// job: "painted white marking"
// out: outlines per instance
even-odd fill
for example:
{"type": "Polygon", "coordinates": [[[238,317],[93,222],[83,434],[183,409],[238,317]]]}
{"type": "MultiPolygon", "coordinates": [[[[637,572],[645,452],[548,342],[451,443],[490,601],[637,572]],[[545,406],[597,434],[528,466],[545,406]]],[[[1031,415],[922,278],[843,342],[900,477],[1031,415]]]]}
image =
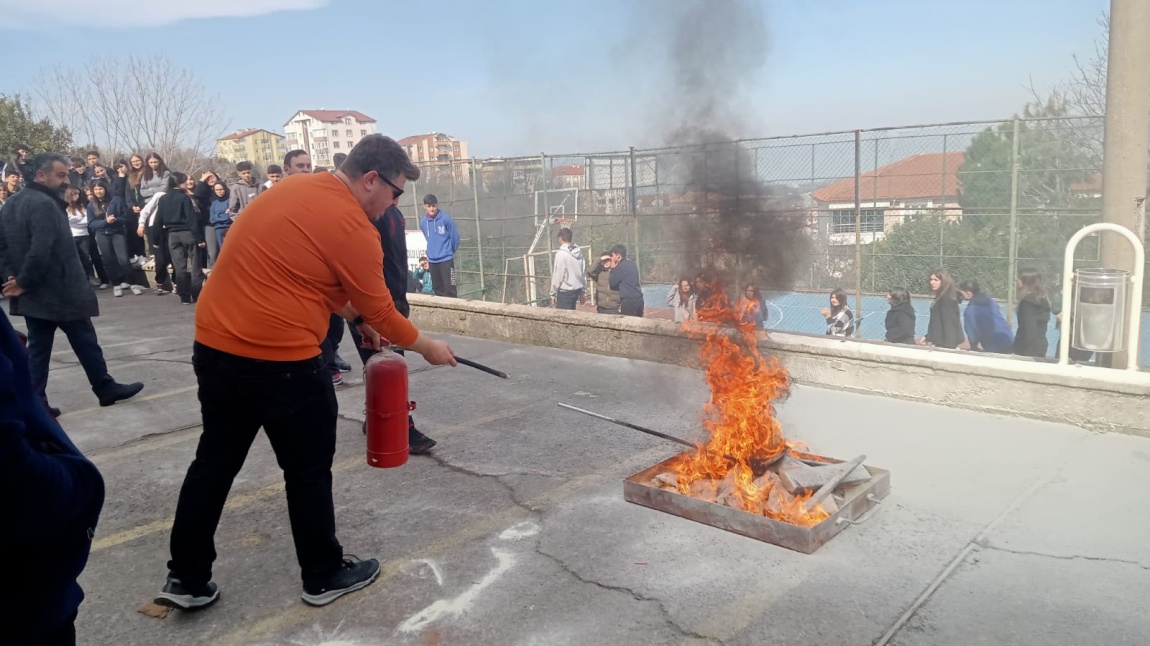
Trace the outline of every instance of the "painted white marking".
{"type": "Polygon", "coordinates": [[[432,571],[439,586],[442,586],[444,582],[443,575],[438,565],[432,559],[415,559],[414,562],[426,564],[432,571]]]}
{"type": "Polygon", "coordinates": [[[498,537],[503,540],[518,540],[539,534],[540,528],[538,525],[529,521],[524,521],[513,526],[503,531],[498,537]]]}
{"type": "Polygon", "coordinates": [[[589,392],[583,391],[578,391],[572,394],[575,396],[580,396],[592,398],[598,398],[598,395],[589,392]]]}
{"type": "Polygon", "coordinates": [[[491,548],[492,554],[497,558],[497,565],[480,580],[472,585],[468,590],[453,599],[436,601],[418,613],[412,616],[397,626],[396,631],[402,633],[409,633],[418,631],[438,620],[447,617],[457,618],[470,611],[471,607],[482,591],[491,586],[512,567],[516,559],[515,555],[505,550],[491,548]]]}

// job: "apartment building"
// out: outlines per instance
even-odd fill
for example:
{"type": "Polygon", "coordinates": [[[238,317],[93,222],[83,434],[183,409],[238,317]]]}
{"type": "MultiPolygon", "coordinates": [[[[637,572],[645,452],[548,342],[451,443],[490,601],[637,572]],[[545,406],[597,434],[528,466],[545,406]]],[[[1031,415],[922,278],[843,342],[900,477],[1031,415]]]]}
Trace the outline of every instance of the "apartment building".
{"type": "Polygon", "coordinates": [[[234,132],[217,140],[217,156],[234,164],[241,161],[249,161],[262,170],[271,164],[280,164],[286,151],[284,144],[285,136],[265,129],[246,129],[234,132]]]}
{"type": "Polygon", "coordinates": [[[336,153],[348,153],[363,137],[376,132],[376,120],[358,111],[352,110],[321,110],[300,110],[285,124],[286,144],[288,150],[302,149],[308,152],[315,166],[332,168],[333,164],[332,159],[336,153]]]}

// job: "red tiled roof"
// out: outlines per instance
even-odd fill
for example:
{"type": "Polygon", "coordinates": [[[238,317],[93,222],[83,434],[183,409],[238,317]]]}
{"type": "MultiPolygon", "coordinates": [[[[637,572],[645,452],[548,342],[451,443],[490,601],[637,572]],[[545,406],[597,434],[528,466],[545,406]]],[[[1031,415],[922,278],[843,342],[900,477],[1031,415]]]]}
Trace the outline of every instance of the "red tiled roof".
{"type": "Polygon", "coordinates": [[[414,145],[419,142],[431,136],[435,133],[424,134],[411,136],[401,139],[397,142],[402,146],[409,146],[414,145]]]}
{"type": "Polygon", "coordinates": [[[281,136],[277,133],[264,129],[260,129],[248,129],[234,132],[219,139],[217,141],[237,140],[258,132],[268,132],[274,135],[281,136]]]}
{"type": "MultiPolygon", "coordinates": [[[[941,197],[952,198],[957,197],[960,187],[957,171],[962,164],[965,156],[961,153],[930,153],[912,156],[864,174],[860,177],[860,198],[866,201],[941,197]]],[[[812,192],[812,196],[820,202],[854,202],[855,183],[853,176],[812,192]]]]}
{"type": "Polygon", "coordinates": [[[301,112],[321,122],[328,123],[341,121],[346,116],[351,116],[357,121],[363,123],[375,123],[376,120],[358,111],[352,110],[301,110],[301,112]]]}
{"type": "Polygon", "coordinates": [[[586,167],[583,165],[566,165],[562,166],[557,166],[552,169],[552,176],[584,176],[586,167]]]}

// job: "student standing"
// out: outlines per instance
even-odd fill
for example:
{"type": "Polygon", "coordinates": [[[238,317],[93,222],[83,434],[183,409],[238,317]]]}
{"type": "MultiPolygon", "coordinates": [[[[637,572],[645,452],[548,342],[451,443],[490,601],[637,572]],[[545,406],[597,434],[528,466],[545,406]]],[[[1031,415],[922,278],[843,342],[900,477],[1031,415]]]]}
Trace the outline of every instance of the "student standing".
{"type": "Polygon", "coordinates": [[[1018,327],[1013,348],[1014,355],[1042,358],[1046,357],[1048,348],[1047,333],[1051,317],[1051,304],[1044,283],[1042,274],[1035,270],[1027,269],[1020,272],[1017,279],[1018,293],[1023,295],[1017,307],[1017,321],[1018,327]]]}
{"type": "Polygon", "coordinates": [[[930,274],[929,285],[935,297],[930,309],[927,336],[919,340],[920,345],[929,345],[942,348],[955,349],[965,340],[962,327],[962,321],[959,309],[957,287],[948,270],[939,268],[930,274]]]}
{"type": "Polygon", "coordinates": [[[91,242],[91,237],[88,225],[88,218],[87,209],[82,203],[80,191],[76,188],[68,188],[63,195],[66,205],[66,212],[77,252],[86,276],[92,286],[105,290],[109,285],[101,283],[99,279],[95,277],[89,250],[91,242]]]}
{"type": "Polygon", "coordinates": [[[849,337],[854,334],[855,326],[853,313],[847,304],[848,297],[843,289],[835,289],[830,295],[829,300],[830,308],[824,308],[821,312],[826,321],[826,336],[849,337]]]}
{"type": "Polygon", "coordinates": [[[959,348],[995,353],[1010,354],[1015,340],[1010,327],[1007,323],[997,302],[981,291],[979,284],[976,280],[968,279],[959,284],[959,292],[968,301],[962,318],[967,339],[959,348]]]}
{"type": "Polygon", "coordinates": [[[144,291],[139,285],[129,284],[126,280],[131,269],[126,243],[124,220],[128,209],[121,198],[110,194],[110,187],[106,182],[98,181],[93,187],[93,199],[88,205],[87,211],[89,228],[94,237],[109,276],[116,297],[122,297],[124,289],[130,289],[136,295],[141,295],[144,291]]]}
{"type": "Polygon", "coordinates": [[[158,201],[153,227],[152,239],[167,239],[176,283],[176,291],[182,304],[189,305],[197,300],[204,284],[200,250],[205,246],[204,229],[195,203],[192,197],[194,181],[182,172],[176,172],[171,175],[167,192],[158,201]]]}
{"type": "Polygon", "coordinates": [[[427,252],[435,295],[457,298],[457,286],[454,262],[454,254],[460,246],[460,239],[457,227],[450,215],[439,209],[436,196],[428,193],[423,200],[426,213],[420,220],[420,228],[427,242],[427,252]]]}
{"type": "Polygon", "coordinates": [[[885,340],[892,343],[905,344],[915,344],[916,313],[911,302],[910,295],[907,289],[903,287],[893,287],[886,296],[890,307],[886,315],[885,322],[886,331],[885,340]]]}

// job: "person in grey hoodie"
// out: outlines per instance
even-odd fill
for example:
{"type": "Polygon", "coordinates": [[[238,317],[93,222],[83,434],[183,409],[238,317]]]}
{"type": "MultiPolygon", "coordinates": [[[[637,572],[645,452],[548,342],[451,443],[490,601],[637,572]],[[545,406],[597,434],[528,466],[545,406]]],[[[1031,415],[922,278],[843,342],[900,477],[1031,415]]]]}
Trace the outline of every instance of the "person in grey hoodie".
{"type": "Polygon", "coordinates": [[[252,164],[247,161],[237,163],[236,168],[239,178],[235,183],[231,185],[230,208],[234,218],[238,218],[243,210],[262,192],[262,185],[254,179],[252,172],[252,164]]]}
{"type": "Polygon", "coordinates": [[[582,304],[585,300],[586,279],[585,264],[580,248],[573,243],[573,234],[570,228],[561,228],[558,234],[559,248],[555,255],[550,290],[552,306],[560,309],[575,310],[577,304],[582,304]]]}

